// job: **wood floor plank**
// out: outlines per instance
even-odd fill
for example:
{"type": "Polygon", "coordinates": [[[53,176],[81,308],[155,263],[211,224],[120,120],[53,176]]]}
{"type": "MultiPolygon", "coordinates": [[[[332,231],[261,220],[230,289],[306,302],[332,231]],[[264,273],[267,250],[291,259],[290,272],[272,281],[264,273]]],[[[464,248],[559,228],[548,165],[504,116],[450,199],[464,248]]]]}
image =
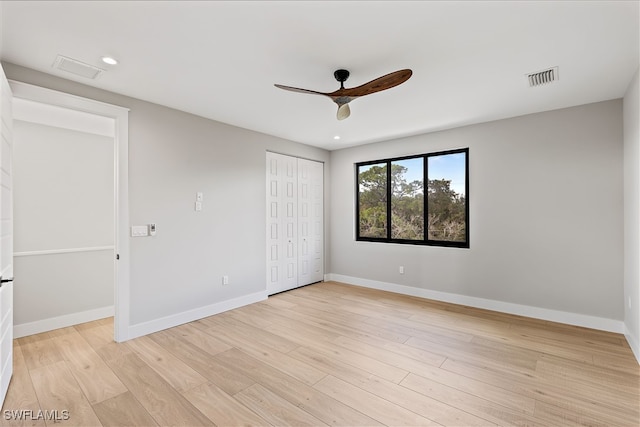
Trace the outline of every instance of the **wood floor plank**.
{"type": "Polygon", "coordinates": [[[102,324],[97,324],[90,328],[79,328],[77,324],[75,327],[79,334],[96,350],[106,345],[114,342],[113,328],[102,324]]]}
{"type": "Polygon", "coordinates": [[[309,413],[327,424],[334,425],[350,425],[354,426],[369,425],[381,425],[373,419],[293,378],[245,354],[239,350],[234,349],[214,356],[220,361],[239,370],[276,394],[309,413]]]}
{"type": "Polygon", "coordinates": [[[358,367],[372,374],[388,380],[392,382],[398,383],[405,378],[409,371],[392,365],[378,359],[372,355],[368,356],[342,347],[329,345],[322,343],[315,343],[311,349],[325,355],[328,355],[347,364],[358,367]]]}
{"type": "Polygon", "coordinates": [[[306,361],[313,361],[319,368],[332,375],[388,401],[443,425],[462,426],[484,426],[493,424],[486,420],[463,411],[438,400],[426,396],[402,386],[375,376],[366,371],[306,348],[302,347],[289,354],[306,361]]]}
{"type": "Polygon", "coordinates": [[[260,416],[270,424],[276,426],[290,425],[295,426],[327,426],[322,421],[301,409],[259,384],[254,385],[236,394],[234,397],[260,416]]]}
{"type": "Polygon", "coordinates": [[[101,426],[100,422],[65,362],[61,361],[29,370],[37,396],[43,411],[58,411],[59,416],[55,414],[55,418],[64,418],[64,411],[68,411],[68,419],[59,421],[61,425],[78,426],[101,426]]]}
{"type": "MultiPolygon", "coordinates": [[[[366,321],[370,326],[382,329],[409,337],[418,338],[438,343],[445,344],[463,342],[469,342],[473,339],[474,335],[467,332],[462,332],[457,330],[451,325],[446,327],[430,324],[425,324],[408,319],[403,319],[383,320],[373,317],[366,321]]],[[[403,343],[407,343],[404,339],[403,343]]]]}
{"type": "Polygon", "coordinates": [[[56,363],[62,361],[62,357],[57,348],[54,341],[46,335],[36,340],[27,340],[22,342],[21,347],[25,362],[27,366],[30,370],[56,363]]]}
{"type": "Polygon", "coordinates": [[[267,364],[281,371],[286,374],[291,376],[308,385],[313,385],[323,378],[326,374],[313,366],[295,359],[285,354],[269,349],[250,345],[246,343],[242,343],[234,346],[235,348],[239,349],[258,360],[267,364]]]}
{"type": "Polygon", "coordinates": [[[128,391],[103,401],[93,406],[94,411],[104,427],[127,427],[154,426],[158,425],[153,418],[131,393],[128,391]]]}
{"type": "Polygon", "coordinates": [[[229,395],[212,383],[207,383],[194,388],[185,393],[185,397],[196,407],[212,421],[218,426],[259,426],[270,425],[267,421],[234,398],[229,395]]]}
{"type": "Polygon", "coordinates": [[[624,348],[625,354],[606,354],[606,351],[594,352],[593,355],[593,363],[596,365],[619,371],[624,374],[630,376],[634,376],[640,379],[640,365],[638,362],[632,355],[628,348],[624,348]]]}
{"type": "Polygon", "coordinates": [[[184,392],[192,388],[206,383],[207,379],[153,340],[153,335],[140,337],[126,343],[146,364],[154,370],[174,388],[180,392],[184,392]]]}
{"type": "Polygon", "coordinates": [[[466,392],[461,391],[449,386],[421,377],[411,372],[403,381],[400,385],[429,397],[436,398],[452,406],[498,425],[516,425],[520,426],[539,425],[540,420],[535,418],[535,415],[527,414],[521,411],[510,408],[504,405],[497,404],[485,399],[466,392]]]}
{"type": "Polygon", "coordinates": [[[539,381],[535,375],[524,375],[513,372],[497,371],[490,368],[473,365],[467,362],[449,359],[442,365],[443,369],[489,384],[493,385],[536,400],[536,404],[542,402],[566,408],[572,411],[577,411],[588,414],[594,411],[598,413],[609,412],[612,418],[625,425],[633,425],[639,420],[637,415],[638,405],[625,401],[621,402],[618,398],[612,398],[605,393],[579,387],[572,383],[564,383],[560,380],[552,381],[539,381]]]}
{"type": "Polygon", "coordinates": [[[153,334],[152,339],[191,367],[212,383],[216,385],[227,393],[232,395],[254,384],[256,382],[232,367],[228,367],[220,363],[208,353],[188,341],[183,340],[182,335],[173,330],[166,330],[153,334]]]}
{"type": "Polygon", "coordinates": [[[537,401],[535,414],[547,425],[562,426],[573,426],[596,427],[610,427],[613,425],[625,426],[627,424],[611,424],[608,422],[603,422],[595,419],[588,414],[583,413],[560,407],[555,405],[537,401]]]}
{"type": "Polygon", "coordinates": [[[584,363],[593,363],[593,352],[582,348],[556,342],[542,338],[533,339],[529,339],[507,333],[502,335],[489,338],[483,337],[474,337],[473,342],[479,344],[499,348],[505,346],[510,346],[514,352],[519,351],[534,351],[536,354],[541,353],[564,358],[584,363]]]}
{"type": "MultiPolygon", "coordinates": [[[[404,357],[398,356],[396,362],[398,366],[403,366],[408,369],[413,373],[423,377],[491,401],[516,410],[522,411],[526,413],[533,414],[535,406],[535,399],[517,394],[499,387],[494,386],[459,375],[439,368],[441,362],[436,365],[428,363],[421,363],[417,361],[411,363],[404,357]]],[[[363,351],[367,352],[375,351],[378,356],[382,352],[370,346],[368,347],[361,347],[363,351]]],[[[341,345],[350,344],[347,339],[336,340],[336,344],[341,345]]],[[[391,357],[385,357],[390,364],[393,361],[391,357]]],[[[356,345],[351,348],[356,349],[356,345]]]]}
{"type": "Polygon", "coordinates": [[[76,330],[72,328],[69,332],[59,336],[54,340],[59,352],[66,361],[74,377],[82,389],[86,397],[92,405],[123,393],[127,391],[127,389],[89,344],[84,340],[76,330]]]}
{"type": "Polygon", "coordinates": [[[388,425],[400,426],[404,425],[409,426],[430,426],[441,425],[431,420],[421,416],[413,412],[339,379],[329,375],[317,383],[314,387],[337,400],[342,402],[363,413],[365,413],[383,424],[388,425]]]}
{"type": "Polygon", "coordinates": [[[488,346],[471,342],[467,343],[449,343],[445,345],[440,343],[412,337],[404,344],[451,358],[467,361],[483,366],[491,366],[496,369],[501,369],[510,372],[516,371],[525,374],[533,374],[535,370],[538,356],[532,353],[528,357],[520,358],[516,354],[503,353],[488,346]]]}
{"type": "Polygon", "coordinates": [[[114,360],[107,362],[111,368],[150,415],[161,425],[213,426],[212,422],[206,417],[155,371],[140,359],[136,354],[131,353],[114,360]]]}
{"type": "MultiPolygon", "coordinates": [[[[283,310],[279,309],[277,313],[269,312],[263,308],[259,308],[255,313],[261,319],[267,319],[267,327],[271,333],[288,338],[297,344],[302,345],[306,343],[321,342],[329,342],[339,336],[339,334],[314,325],[309,324],[302,321],[297,317],[289,315],[290,316],[283,315],[283,310]],[[296,328],[291,328],[292,322],[295,322],[296,328]]],[[[240,319],[246,322],[248,317],[242,313],[240,319]]]]}
{"type": "Polygon", "coordinates": [[[428,369],[430,366],[435,367],[440,366],[446,359],[446,357],[428,352],[420,349],[416,349],[408,346],[400,345],[415,350],[422,354],[423,358],[420,360],[407,356],[401,353],[388,350],[382,345],[373,345],[362,341],[340,336],[332,342],[343,348],[365,355],[375,354],[376,359],[396,367],[413,372],[420,372],[424,369],[428,369]]]}
{"type": "Polygon", "coordinates": [[[632,375],[628,372],[623,372],[603,366],[584,363],[572,363],[571,361],[561,358],[544,356],[537,362],[536,371],[536,377],[552,380],[558,379],[567,380],[591,387],[602,387],[606,390],[617,392],[620,391],[631,394],[635,397],[640,396],[640,377],[632,375]]]}
{"type": "Polygon", "coordinates": [[[2,407],[2,417],[0,417],[0,426],[45,426],[44,419],[37,420],[28,419],[22,416],[21,410],[28,411],[37,414],[41,408],[27,367],[20,346],[14,346],[13,353],[13,377],[2,407]]]}
{"type": "MultiPolygon", "coordinates": [[[[408,335],[384,328],[375,327],[366,322],[370,319],[361,315],[351,314],[334,306],[331,306],[323,309],[319,309],[314,305],[310,305],[306,303],[291,309],[284,309],[280,311],[283,315],[291,317],[333,333],[337,333],[341,335],[356,338],[362,335],[371,335],[391,341],[402,342],[408,340],[408,335]]],[[[370,314],[375,315],[372,311],[370,314]]]]}
{"type": "Polygon", "coordinates": [[[235,339],[242,340],[246,342],[253,342],[257,345],[267,347],[282,353],[286,353],[298,347],[298,344],[288,339],[271,333],[239,321],[233,318],[232,314],[228,313],[224,313],[212,319],[215,323],[208,328],[208,332],[217,333],[223,336],[227,336],[231,333],[235,339]]]}
{"type": "Polygon", "coordinates": [[[232,347],[214,336],[206,333],[192,324],[191,322],[174,328],[173,331],[181,336],[185,340],[200,348],[210,354],[214,355],[232,348],[232,347]]]}

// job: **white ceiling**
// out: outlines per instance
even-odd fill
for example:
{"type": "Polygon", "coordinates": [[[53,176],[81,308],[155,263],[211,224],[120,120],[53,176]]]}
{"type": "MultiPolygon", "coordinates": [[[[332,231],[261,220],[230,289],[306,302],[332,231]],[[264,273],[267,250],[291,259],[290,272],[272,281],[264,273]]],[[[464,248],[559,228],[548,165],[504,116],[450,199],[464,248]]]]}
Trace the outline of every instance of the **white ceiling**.
{"type": "Polygon", "coordinates": [[[361,1],[347,2],[265,1],[251,2],[159,1],[118,2],[78,1],[3,1],[0,59],[82,83],[182,110],[229,124],[328,149],[334,149],[520,115],[622,97],[639,63],[639,1],[495,1],[491,2],[361,1]],[[284,91],[272,86],[276,83],[326,92],[339,88],[332,72],[339,67],[352,71],[346,87],[356,86],[403,67],[413,69],[412,79],[395,88],[352,101],[350,118],[337,122],[335,104],[328,98],[284,91]],[[97,80],[90,80],[51,68],[58,53],[109,70],[97,80]],[[545,86],[529,89],[525,74],[558,65],[560,80],[545,86]],[[109,54],[121,62],[115,67],[106,66],[99,58],[109,54]]]}

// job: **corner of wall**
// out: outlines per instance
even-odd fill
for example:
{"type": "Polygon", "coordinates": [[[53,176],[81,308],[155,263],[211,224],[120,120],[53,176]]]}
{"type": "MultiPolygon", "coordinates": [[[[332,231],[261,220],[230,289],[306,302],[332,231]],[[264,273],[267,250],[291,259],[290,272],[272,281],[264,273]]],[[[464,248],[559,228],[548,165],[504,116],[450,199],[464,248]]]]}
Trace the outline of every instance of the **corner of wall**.
{"type": "Polygon", "coordinates": [[[624,334],[627,341],[635,357],[639,364],[640,364],[640,341],[638,337],[632,334],[626,324],[625,325],[625,332],[624,334]]]}
{"type": "Polygon", "coordinates": [[[624,316],[625,336],[636,358],[640,364],[640,228],[637,224],[640,220],[640,91],[640,68],[638,68],[628,87],[623,100],[624,168],[624,302],[624,316]]]}

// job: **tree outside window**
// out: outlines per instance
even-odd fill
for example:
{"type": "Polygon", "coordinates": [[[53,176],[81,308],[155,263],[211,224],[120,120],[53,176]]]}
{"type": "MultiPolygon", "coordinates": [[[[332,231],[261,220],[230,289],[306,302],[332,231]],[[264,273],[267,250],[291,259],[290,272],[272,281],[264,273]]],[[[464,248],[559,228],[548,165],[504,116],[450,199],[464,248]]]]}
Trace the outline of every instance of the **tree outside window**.
{"type": "Polygon", "coordinates": [[[357,196],[357,240],[463,247],[468,247],[468,148],[424,155],[362,163],[356,164],[358,189],[357,196]],[[425,201],[425,181],[427,197],[425,201]]]}

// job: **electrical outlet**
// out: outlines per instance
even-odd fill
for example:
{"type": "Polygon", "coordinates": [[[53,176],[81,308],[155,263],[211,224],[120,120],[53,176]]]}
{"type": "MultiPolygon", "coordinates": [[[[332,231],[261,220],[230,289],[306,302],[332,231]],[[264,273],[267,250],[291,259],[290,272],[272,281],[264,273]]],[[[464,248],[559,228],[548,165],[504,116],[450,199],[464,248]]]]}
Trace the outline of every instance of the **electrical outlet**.
{"type": "Polygon", "coordinates": [[[400,274],[404,274],[404,266],[399,266],[399,272],[400,274]]]}
{"type": "Polygon", "coordinates": [[[226,275],[222,277],[222,284],[225,285],[229,285],[229,276],[226,275]]]}

